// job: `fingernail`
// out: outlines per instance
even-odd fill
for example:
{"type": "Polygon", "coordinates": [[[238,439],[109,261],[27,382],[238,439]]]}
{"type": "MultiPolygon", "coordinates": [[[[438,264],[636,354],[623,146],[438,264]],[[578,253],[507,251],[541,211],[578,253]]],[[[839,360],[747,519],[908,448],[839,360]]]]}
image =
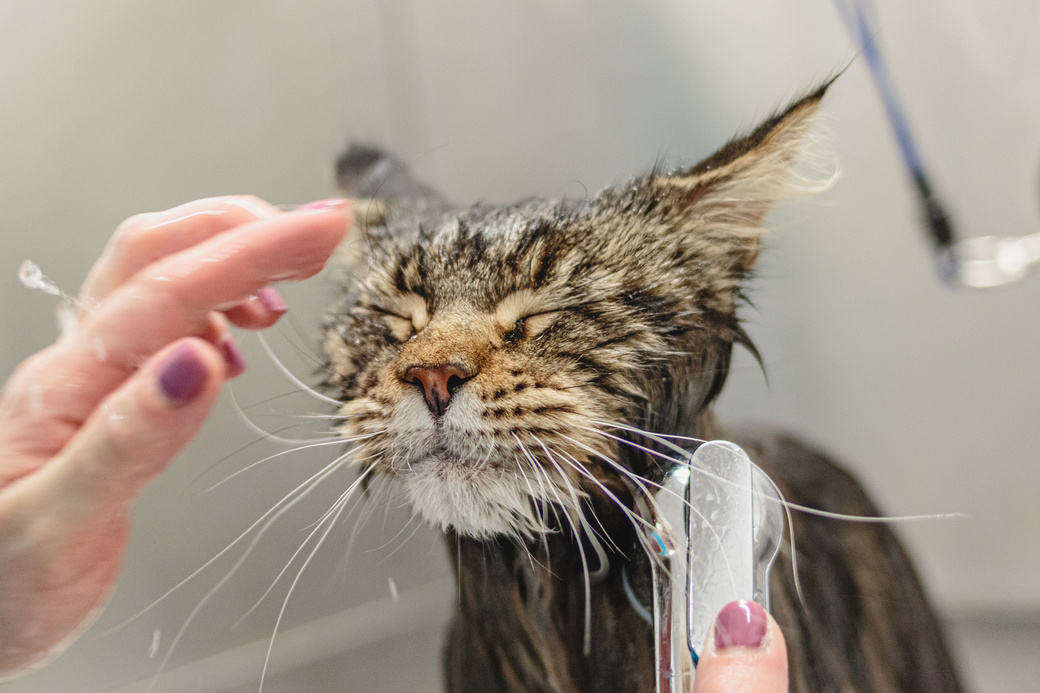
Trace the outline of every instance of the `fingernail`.
{"type": "Polygon", "coordinates": [[[159,371],[158,380],[160,388],[164,395],[175,404],[183,404],[192,400],[202,392],[208,378],[208,372],[203,362],[196,352],[195,348],[189,343],[184,343],[179,346],[169,355],[159,371]]]}
{"type": "Polygon", "coordinates": [[[768,619],[765,611],[758,603],[751,601],[740,600],[728,603],[721,610],[715,622],[714,633],[715,647],[721,650],[732,647],[740,647],[757,648],[761,647],[764,641],[768,623],[768,619]]]}
{"type": "Polygon", "coordinates": [[[265,309],[271,312],[283,313],[288,310],[288,305],[275,289],[268,287],[261,287],[257,293],[257,300],[265,309]]]}
{"type": "Polygon", "coordinates": [[[317,213],[329,211],[339,208],[345,207],[348,203],[347,199],[337,198],[329,199],[311,202],[301,206],[295,211],[302,212],[306,212],[317,213]]]}
{"type": "Polygon", "coordinates": [[[228,367],[230,377],[235,377],[245,371],[246,365],[242,354],[238,346],[230,335],[226,335],[220,342],[219,347],[221,352],[228,367]]]}

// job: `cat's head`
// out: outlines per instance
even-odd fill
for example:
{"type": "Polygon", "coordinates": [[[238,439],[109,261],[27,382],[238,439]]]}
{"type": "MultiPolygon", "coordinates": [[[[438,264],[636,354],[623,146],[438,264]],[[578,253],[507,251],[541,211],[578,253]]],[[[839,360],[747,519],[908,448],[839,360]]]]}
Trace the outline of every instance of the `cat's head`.
{"type": "Polygon", "coordinates": [[[736,316],[742,286],[759,252],[762,219],[775,201],[790,194],[791,171],[823,92],[822,88],[691,168],[669,173],[655,171],[581,201],[528,200],[511,206],[453,209],[431,189],[412,180],[397,161],[374,150],[354,147],[340,160],[340,182],[349,194],[374,200],[358,207],[359,229],[349,241],[349,287],[329,315],[324,329],[330,386],[342,402],[343,434],[357,440],[356,459],[397,480],[415,509],[430,523],[478,538],[502,534],[530,536],[546,529],[548,507],[576,509],[582,494],[613,493],[627,474],[656,475],[660,465],[633,444],[649,445],[633,428],[668,434],[696,435],[699,416],[723,385],[733,343],[747,341],[736,316]]]}

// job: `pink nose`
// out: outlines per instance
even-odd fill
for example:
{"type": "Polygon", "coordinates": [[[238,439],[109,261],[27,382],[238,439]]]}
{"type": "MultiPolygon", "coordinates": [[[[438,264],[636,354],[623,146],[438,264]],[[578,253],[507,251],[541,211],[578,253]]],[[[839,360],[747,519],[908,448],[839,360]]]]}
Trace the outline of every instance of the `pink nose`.
{"type": "Polygon", "coordinates": [[[430,367],[424,366],[412,366],[406,370],[402,379],[404,382],[417,385],[421,388],[428,408],[433,415],[438,418],[444,415],[453,395],[457,392],[464,382],[473,376],[476,372],[469,372],[457,364],[444,364],[430,367]]]}

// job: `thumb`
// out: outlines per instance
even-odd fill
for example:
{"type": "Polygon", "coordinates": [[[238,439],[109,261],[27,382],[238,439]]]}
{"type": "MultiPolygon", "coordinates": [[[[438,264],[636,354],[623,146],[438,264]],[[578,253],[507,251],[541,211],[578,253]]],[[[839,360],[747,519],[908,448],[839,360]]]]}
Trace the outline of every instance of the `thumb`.
{"type": "Polygon", "coordinates": [[[694,689],[696,693],[785,693],[788,689],[788,671],[786,647],[783,636],[774,619],[758,603],[740,600],[729,603],[723,607],[706,639],[697,667],[694,689]]]}

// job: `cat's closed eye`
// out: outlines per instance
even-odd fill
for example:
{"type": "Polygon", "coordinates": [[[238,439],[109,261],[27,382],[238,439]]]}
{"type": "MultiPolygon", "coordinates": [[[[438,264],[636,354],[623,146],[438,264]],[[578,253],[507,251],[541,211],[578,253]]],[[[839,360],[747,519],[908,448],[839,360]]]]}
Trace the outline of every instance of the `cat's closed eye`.
{"type": "Polygon", "coordinates": [[[507,345],[517,344],[525,339],[533,339],[550,327],[559,317],[561,310],[546,299],[528,290],[521,290],[508,295],[497,304],[494,315],[500,328],[504,330],[503,339],[507,345]]]}
{"type": "Polygon", "coordinates": [[[538,336],[556,322],[563,311],[544,311],[546,312],[534,313],[521,319],[525,338],[532,339],[538,336]]]}
{"type": "Polygon", "coordinates": [[[425,300],[416,293],[408,293],[389,298],[371,306],[371,310],[380,316],[394,338],[398,341],[405,341],[417,334],[429,323],[430,317],[425,300]]]}

